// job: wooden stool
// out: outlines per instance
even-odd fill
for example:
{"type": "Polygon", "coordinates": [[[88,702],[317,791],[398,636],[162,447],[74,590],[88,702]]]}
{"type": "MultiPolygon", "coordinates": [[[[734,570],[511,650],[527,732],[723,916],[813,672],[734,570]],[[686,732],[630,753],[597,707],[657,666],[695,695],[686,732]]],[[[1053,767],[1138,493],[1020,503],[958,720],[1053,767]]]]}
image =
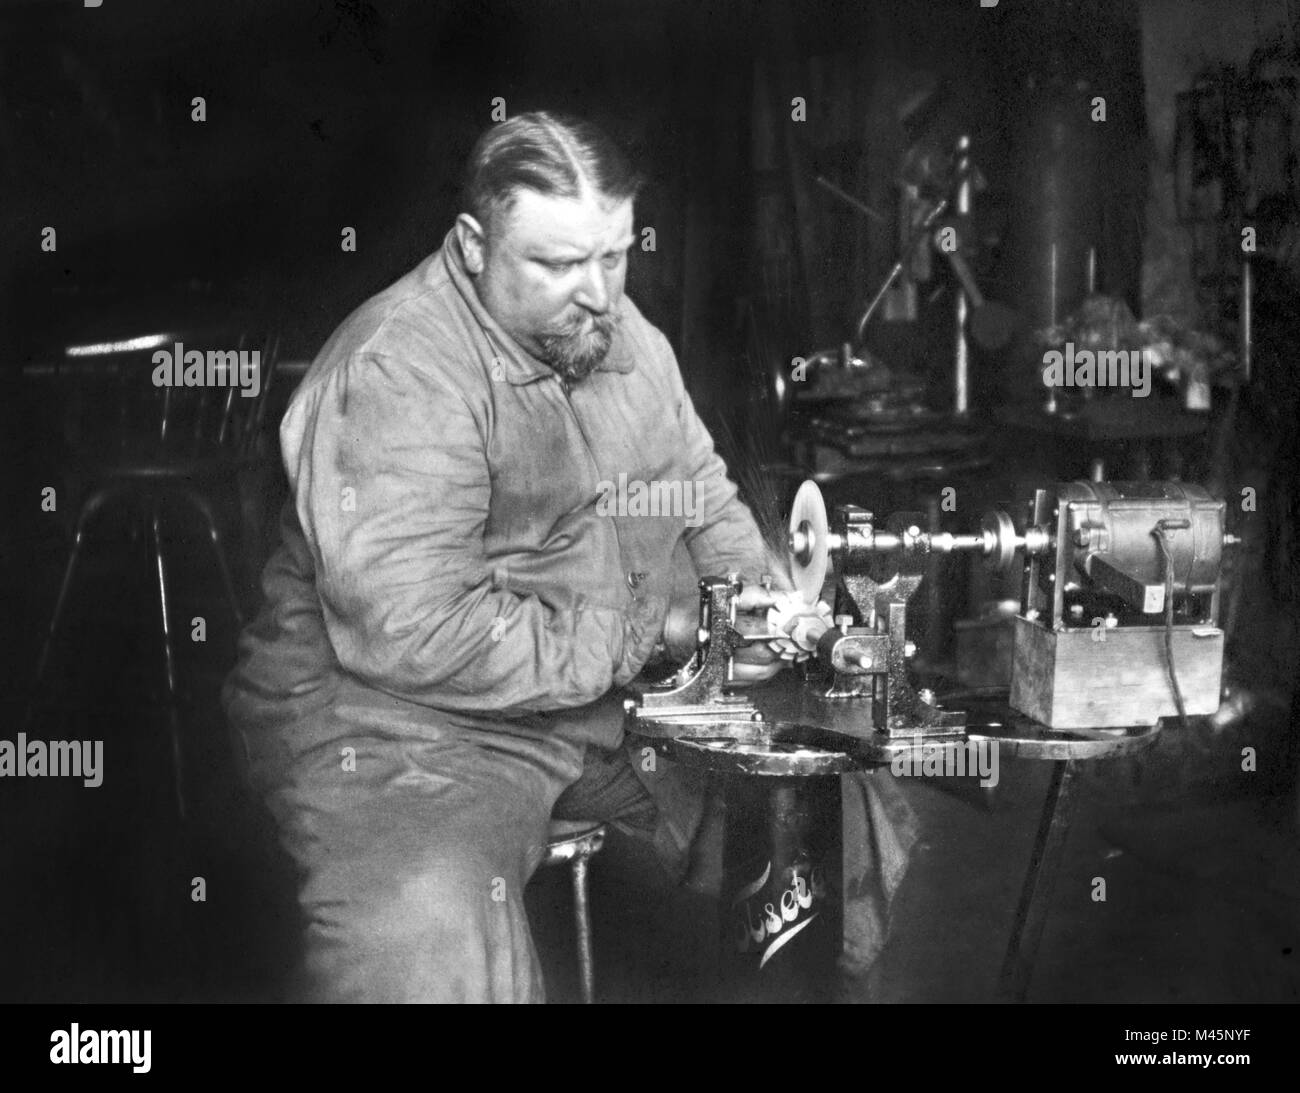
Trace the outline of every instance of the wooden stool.
{"type": "Polygon", "coordinates": [[[542,867],[558,865],[567,862],[571,864],[581,991],[583,1004],[592,1004],[594,996],[594,962],[592,948],[587,882],[588,859],[602,849],[606,833],[605,825],[590,821],[569,821],[551,819],[549,828],[545,855],[541,863],[542,867]]]}

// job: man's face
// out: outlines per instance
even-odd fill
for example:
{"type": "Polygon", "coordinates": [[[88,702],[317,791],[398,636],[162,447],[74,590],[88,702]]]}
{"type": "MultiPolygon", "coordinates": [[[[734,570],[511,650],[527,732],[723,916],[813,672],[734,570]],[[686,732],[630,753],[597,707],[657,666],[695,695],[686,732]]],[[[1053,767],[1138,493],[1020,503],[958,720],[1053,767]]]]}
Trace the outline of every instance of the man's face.
{"type": "Polygon", "coordinates": [[[633,200],[609,201],[588,188],[579,199],[547,197],[530,190],[519,190],[513,207],[483,227],[466,214],[459,218],[456,229],[481,302],[495,320],[527,350],[570,380],[582,380],[607,356],[619,318],[618,306],[624,288],[627,252],[633,241],[633,200]]]}

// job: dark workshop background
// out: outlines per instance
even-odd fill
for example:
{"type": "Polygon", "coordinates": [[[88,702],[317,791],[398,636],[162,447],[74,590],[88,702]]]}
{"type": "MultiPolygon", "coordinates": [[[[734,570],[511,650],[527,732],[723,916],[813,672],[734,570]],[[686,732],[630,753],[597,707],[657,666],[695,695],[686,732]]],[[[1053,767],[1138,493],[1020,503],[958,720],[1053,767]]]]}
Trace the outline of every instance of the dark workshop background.
{"type": "MultiPolygon", "coordinates": [[[[977,197],[978,271],[987,294],[1032,311],[1042,291],[1021,259],[1033,243],[1034,126],[1049,126],[1047,89],[1104,89],[1111,120],[1059,153],[1062,178],[1077,177],[1095,199],[1100,286],[1141,313],[1156,309],[1214,327],[1219,299],[1204,292],[1175,208],[1174,100],[1201,73],[1296,47],[1292,3],[1236,0],[1019,0],[983,11],[974,0],[717,0],[391,0],[227,0],[218,4],[105,0],[100,8],[22,0],[0,9],[0,541],[0,700],[11,737],[28,706],[36,658],[68,555],[75,510],[41,511],[41,488],[71,489],[65,398],[23,375],[69,345],[218,320],[232,330],[276,330],[286,377],[296,376],[347,313],[434,251],[457,213],[460,168],[500,97],[510,114],[545,107],[595,119],[625,144],[650,177],[636,220],[655,230],[656,250],[633,253],[627,291],[672,341],[698,408],[738,460],[765,450],[764,375],[747,322],[761,313],[767,341],[788,357],[839,341],[898,252],[894,181],[906,148],[969,133],[986,186],[977,197]],[[883,213],[877,223],[811,183],[819,173],[883,213]],[[793,96],[807,100],[807,122],[795,131],[787,121],[793,96]],[[57,229],[57,251],[41,250],[44,227],[57,229]],[[340,249],[343,228],[356,228],[356,252],[340,249]],[[194,96],[205,98],[206,121],[190,120],[194,96]]],[[[48,734],[109,739],[115,778],[97,794],[52,784],[0,785],[4,848],[0,935],[28,941],[0,947],[0,998],[19,1001],[274,997],[293,936],[266,822],[237,781],[215,695],[233,659],[236,630],[211,579],[177,570],[179,612],[209,619],[207,642],[180,648],[190,817],[180,826],[172,814],[151,587],[143,546],[128,527],[107,526],[89,561],[40,707],[48,734]],[[190,904],[190,878],[203,874],[212,895],[202,909],[190,904]]],[[[1284,360],[1294,332],[1284,325],[1247,401],[1253,440],[1230,471],[1191,462],[1232,490],[1251,483],[1261,491],[1258,592],[1248,605],[1236,662],[1270,724],[1272,754],[1288,755],[1287,717],[1296,668],[1294,601],[1293,526],[1295,367],[1284,360]]],[[[222,513],[245,609],[257,607],[256,577],[274,541],[272,518],[283,491],[273,460],[222,513]]],[[[881,329],[873,345],[929,377],[933,397],[946,398],[953,340],[943,304],[911,330],[881,329]]],[[[1236,736],[1177,752],[1145,781],[1166,802],[1212,781],[1187,756],[1232,752],[1236,736]]],[[[974,405],[984,411],[1028,386],[1015,360],[977,355],[974,405]]],[[[1294,993],[1296,978],[1225,980],[1220,967],[1203,984],[1206,993],[1294,993]]],[[[936,983],[929,998],[962,996],[950,968],[897,964],[936,983]]],[[[1138,972],[1117,991],[1144,1002],[1164,989],[1138,972]]],[[[1294,309],[1294,280],[1279,267],[1276,313],[1294,309]]],[[[201,534],[174,528],[180,558],[200,555],[201,534]]],[[[610,940],[606,966],[646,970],[610,940]]],[[[1000,436],[999,458],[1014,481],[1015,437],[1000,436]]],[[[1274,896],[1252,894],[1248,904],[1275,925],[1274,896]]],[[[1285,796],[1293,773],[1281,772],[1268,792],[1285,796]]],[[[274,390],[273,421],[292,386],[274,390]]],[[[1135,780],[1111,799],[1131,804],[1135,780]]],[[[932,289],[952,288],[939,269],[932,289]]]]}

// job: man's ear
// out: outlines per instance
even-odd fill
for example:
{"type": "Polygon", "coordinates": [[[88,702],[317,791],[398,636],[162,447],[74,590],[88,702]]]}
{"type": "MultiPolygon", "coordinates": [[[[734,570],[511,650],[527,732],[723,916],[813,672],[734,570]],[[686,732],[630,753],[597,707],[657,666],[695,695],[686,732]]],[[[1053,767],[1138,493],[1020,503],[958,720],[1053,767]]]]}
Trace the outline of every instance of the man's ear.
{"type": "Polygon", "coordinates": [[[480,275],[485,267],[487,242],[485,232],[482,226],[474,217],[467,213],[460,213],[456,219],[455,230],[467,269],[471,275],[480,275]]]}

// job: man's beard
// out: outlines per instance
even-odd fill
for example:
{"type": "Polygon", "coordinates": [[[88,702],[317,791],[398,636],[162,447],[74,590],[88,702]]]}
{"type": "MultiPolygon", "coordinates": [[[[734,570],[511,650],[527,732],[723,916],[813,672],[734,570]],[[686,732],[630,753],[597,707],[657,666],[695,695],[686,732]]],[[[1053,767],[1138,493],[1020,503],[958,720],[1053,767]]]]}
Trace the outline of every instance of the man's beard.
{"type": "Polygon", "coordinates": [[[622,318],[616,311],[600,315],[580,316],[574,321],[537,335],[537,341],[541,349],[541,359],[571,383],[581,382],[605,359],[611,347],[614,334],[622,318]],[[590,329],[584,332],[584,327],[590,324],[590,329]]]}

